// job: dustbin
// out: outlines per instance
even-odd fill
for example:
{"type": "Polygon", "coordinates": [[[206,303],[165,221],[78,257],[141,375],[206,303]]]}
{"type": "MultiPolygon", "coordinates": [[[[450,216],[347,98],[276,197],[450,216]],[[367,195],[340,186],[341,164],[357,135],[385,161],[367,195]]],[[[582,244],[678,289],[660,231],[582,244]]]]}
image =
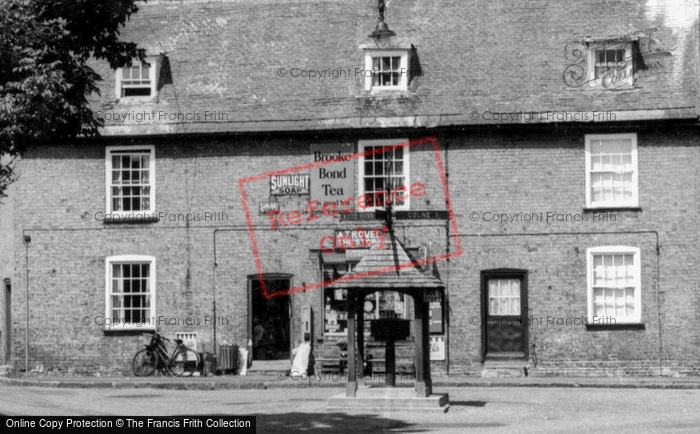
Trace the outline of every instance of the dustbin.
{"type": "Polygon", "coordinates": [[[219,345],[219,356],[218,360],[219,364],[219,369],[227,374],[236,374],[238,369],[239,357],[239,346],[235,344],[229,345],[219,345]]]}

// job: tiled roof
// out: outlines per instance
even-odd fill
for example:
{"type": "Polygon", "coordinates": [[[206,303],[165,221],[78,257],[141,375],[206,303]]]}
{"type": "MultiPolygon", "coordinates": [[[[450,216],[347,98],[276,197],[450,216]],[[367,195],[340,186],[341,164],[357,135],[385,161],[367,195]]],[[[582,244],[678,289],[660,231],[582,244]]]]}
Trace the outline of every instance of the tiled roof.
{"type": "Polygon", "coordinates": [[[572,0],[553,2],[548,0],[448,1],[393,0],[389,2],[385,20],[396,34],[391,46],[402,48],[415,46],[423,75],[412,80],[408,93],[378,96],[364,91],[364,77],[355,75],[355,68],[363,69],[365,48],[376,48],[369,36],[377,24],[376,0],[277,1],[273,0],[163,0],[144,3],[122,33],[122,39],[137,42],[151,54],[164,53],[169,61],[172,83],[163,85],[155,102],[131,103],[116,100],[113,71],[105,64],[95,64],[95,68],[104,78],[101,100],[94,100],[94,106],[108,121],[104,134],[152,134],[194,132],[261,131],[382,127],[427,127],[491,123],[522,123],[568,121],[546,113],[580,113],[581,122],[638,119],[697,118],[695,93],[696,9],[692,0],[598,2],[593,0],[572,0]],[[663,50],[662,69],[649,69],[637,79],[636,87],[610,91],[570,84],[578,44],[585,36],[621,36],[652,29],[648,50],[663,50]],[[290,75],[312,70],[327,76],[309,79],[290,75]],[[524,115],[498,120],[492,113],[520,113],[524,115]],[[594,118],[595,113],[610,111],[616,116],[594,118]],[[131,114],[130,120],[114,119],[115,114],[131,114]],[[181,113],[182,120],[163,119],[181,113]]]}
{"type": "Polygon", "coordinates": [[[363,289],[390,290],[409,289],[418,290],[441,289],[446,286],[430,272],[423,272],[418,265],[408,254],[396,237],[389,235],[384,247],[374,246],[365,254],[356,266],[354,270],[328,286],[331,289],[345,289],[354,290],[363,289]]]}

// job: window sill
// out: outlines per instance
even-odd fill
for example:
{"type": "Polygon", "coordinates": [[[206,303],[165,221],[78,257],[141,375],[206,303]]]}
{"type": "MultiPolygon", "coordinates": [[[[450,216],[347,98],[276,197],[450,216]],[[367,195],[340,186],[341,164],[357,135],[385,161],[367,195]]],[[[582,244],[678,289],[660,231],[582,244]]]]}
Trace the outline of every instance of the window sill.
{"type": "Polygon", "coordinates": [[[131,214],[127,215],[111,214],[107,214],[104,216],[103,223],[108,224],[118,224],[122,223],[131,224],[154,223],[159,222],[159,218],[157,214],[153,213],[154,214],[131,214]]]}
{"type": "Polygon", "coordinates": [[[117,328],[103,329],[103,334],[111,336],[139,336],[144,333],[153,332],[157,328],[150,326],[148,327],[133,327],[117,328]]]}
{"type": "Polygon", "coordinates": [[[418,94],[405,89],[386,89],[380,90],[374,89],[370,91],[365,91],[365,93],[357,97],[357,99],[385,100],[392,100],[403,99],[413,97],[418,94]]]}
{"type": "Polygon", "coordinates": [[[645,323],[621,323],[619,324],[586,324],[586,330],[591,331],[607,331],[642,330],[646,330],[645,323]]]}
{"type": "Polygon", "coordinates": [[[146,103],[157,102],[157,94],[149,96],[126,96],[118,97],[116,103],[126,105],[134,105],[146,103]]]}
{"type": "Polygon", "coordinates": [[[642,208],[638,206],[598,206],[596,207],[584,207],[583,210],[584,213],[605,212],[623,212],[627,211],[632,212],[642,212],[642,208]]]}

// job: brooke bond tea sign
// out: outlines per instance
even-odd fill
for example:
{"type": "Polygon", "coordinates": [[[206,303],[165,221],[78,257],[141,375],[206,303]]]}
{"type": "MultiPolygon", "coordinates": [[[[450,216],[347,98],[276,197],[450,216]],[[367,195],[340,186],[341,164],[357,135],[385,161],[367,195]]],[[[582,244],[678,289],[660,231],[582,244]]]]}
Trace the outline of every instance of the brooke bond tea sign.
{"type": "Polygon", "coordinates": [[[354,195],[355,175],[354,168],[356,160],[353,143],[320,143],[311,145],[312,162],[329,162],[329,164],[314,168],[311,172],[311,201],[317,200],[320,208],[326,203],[331,202],[339,205],[338,201],[354,195]]]}
{"type": "Polygon", "coordinates": [[[310,179],[310,174],[285,174],[283,175],[274,175],[270,177],[270,195],[309,195],[310,179]]]}

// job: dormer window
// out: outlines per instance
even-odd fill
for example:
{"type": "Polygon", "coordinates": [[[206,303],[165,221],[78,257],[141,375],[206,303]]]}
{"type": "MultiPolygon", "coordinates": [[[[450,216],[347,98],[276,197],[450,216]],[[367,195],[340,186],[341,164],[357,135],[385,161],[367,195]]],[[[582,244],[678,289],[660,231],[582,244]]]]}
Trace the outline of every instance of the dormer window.
{"type": "Polygon", "coordinates": [[[607,89],[618,88],[624,86],[632,86],[634,79],[635,67],[632,45],[637,41],[624,41],[615,43],[611,43],[607,41],[595,41],[589,47],[589,60],[588,58],[589,69],[590,85],[607,89]]]}
{"type": "Polygon", "coordinates": [[[154,98],[157,94],[158,86],[158,81],[162,60],[162,56],[148,57],[144,63],[134,61],[131,66],[127,66],[117,69],[116,74],[116,94],[118,98],[130,100],[146,100],[154,98]]]}
{"type": "Polygon", "coordinates": [[[143,63],[144,64],[134,65],[129,68],[122,68],[121,91],[121,97],[144,96],[152,96],[152,82],[150,74],[151,69],[149,64],[143,63]]]}
{"type": "Polygon", "coordinates": [[[365,75],[365,89],[372,92],[393,91],[406,91],[408,86],[409,77],[408,56],[408,50],[370,50],[366,52],[364,77],[365,75]]]}
{"type": "Polygon", "coordinates": [[[626,65],[626,49],[624,48],[617,48],[611,49],[603,48],[595,49],[595,61],[594,70],[596,79],[601,78],[607,71],[615,69],[624,69],[626,65]]]}

